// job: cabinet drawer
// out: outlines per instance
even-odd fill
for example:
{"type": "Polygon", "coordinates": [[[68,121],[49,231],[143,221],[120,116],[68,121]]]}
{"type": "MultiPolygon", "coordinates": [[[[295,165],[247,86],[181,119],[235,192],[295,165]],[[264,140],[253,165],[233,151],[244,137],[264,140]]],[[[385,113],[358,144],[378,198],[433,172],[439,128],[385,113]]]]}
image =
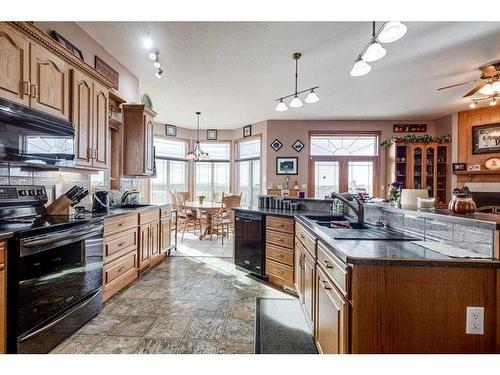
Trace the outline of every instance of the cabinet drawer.
{"type": "Polygon", "coordinates": [[[349,291],[348,284],[348,266],[344,263],[334,255],[323,244],[319,242],[318,245],[318,265],[322,268],[325,273],[333,282],[344,295],[347,296],[349,291]]]}
{"type": "Polygon", "coordinates": [[[293,238],[294,238],[292,234],[287,234],[273,231],[268,229],[266,232],[266,242],[272,244],[276,245],[280,247],[285,247],[291,249],[293,249],[293,238]]]}
{"type": "Polygon", "coordinates": [[[131,252],[121,257],[115,261],[109,264],[104,266],[104,283],[105,285],[109,284],[113,282],[117,282],[117,280],[130,272],[136,272],[136,263],[137,251],[131,251],[131,252]]]}
{"type": "Polygon", "coordinates": [[[171,208],[161,208],[160,211],[160,218],[164,219],[172,217],[171,216],[171,208]]]}
{"type": "Polygon", "coordinates": [[[4,269],[5,268],[6,252],[6,243],[5,241],[1,241],[0,244],[0,270],[4,269]]]}
{"type": "Polygon", "coordinates": [[[293,283],[293,267],[276,262],[272,260],[266,259],[266,273],[280,278],[290,282],[291,283],[293,283]]]}
{"type": "Polygon", "coordinates": [[[276,217],[271,216],[267,216],[266,219],[266,227],[273,230],[291,234],[295,233],[294,232],[294,220],[292,219],[276,217]]]}
{"type": "Polygon", "coordinates": [[[266,244],[266,258],[268,258],[285,264],[289,265],[293,267],[294,261],[294,255],[293,251],[284,249],[273,245],[268,244],[267,246],[266,244]]]}
{"type": "Polygon", "coordinates": [[[137,249],[137,229],[135,228],[125,232],[116,234],[112,236],[106,237],[104,240],[104,262],[107,263],[129,252],[133,249],[137,249]]]}
{"type": "Polygon", "coordinates": [[[140,225],[151,222],[157,220],[159,220],[160,216],[160,210],[158,209],[153,209],[155,210],[150,210],[142,212],[139,213],[139,223],[140,225]]]}
{"type": "Polygon", "coordinates": [[[138,218],[137,214],[129,214],[125,215],[121,215],[117,217],[104,220],[104,236],[130,229],[137,227],[138,223],[138,218]]]}
{"type": "Polygon", "coordinates": [[[296,232],[296,236],[297,236],[304,246],[305,249],[315,258],[316,258],[316,238],[309,234],[309,232],[303,227],[300,224],[296,223],[296,227],[295,228],[296,232]]]}

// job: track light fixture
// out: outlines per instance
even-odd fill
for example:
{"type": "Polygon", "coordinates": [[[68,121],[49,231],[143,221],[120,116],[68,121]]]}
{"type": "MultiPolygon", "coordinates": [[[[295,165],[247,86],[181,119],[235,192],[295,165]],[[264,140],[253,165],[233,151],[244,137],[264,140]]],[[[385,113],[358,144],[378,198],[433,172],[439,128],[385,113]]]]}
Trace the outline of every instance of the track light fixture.
{"type": "Polygon", "coordinates": [[[487,96],[481,97],[477,97],[471,100],[469,104],[469,107],[473,109],[477,107],[480,102],[485,101],[489,101],[488,105],[493,106],[497,105],[497,98],[499,97],[499,93],[495,93],[495,94],[487,96]]]}
{"type": "Polygon", "coordinates": [[[376,32],[376,23],[375,20],[372,24],[372,36],[370,40],[358,55],[356,59],[353,67],[350,73],[351,76],[357,77],[362,76],[370,72],[371,67],[367,62],[374,62],[379,60],[385,56],[387,52],[385,48],[379,43],[389,43],[398,40],[406,34],[407,28],[405,25],[398,21],[386,21],[376,32]]]}
{"type": "Polygon", "coordinates": [[[299,96],[301,93],[309,92],[308,96],[306,97],[305,102],[309,104],[317,103],[319,101],[319,97],[314,91],[319,88],[319,86],[315,86],[298,92],[298,61],[302,56],[301,52],[297,52],[292,55],[292,57],[295,61],[295,92],[291,94],[275,99],[278,103],[275,108],[276,111],[281,112],[287,111],[288,107],[283,100],[288,98],[293,97],[289,104],[290,107],[295,108],[300,108],[303,104],[299,96]]]}

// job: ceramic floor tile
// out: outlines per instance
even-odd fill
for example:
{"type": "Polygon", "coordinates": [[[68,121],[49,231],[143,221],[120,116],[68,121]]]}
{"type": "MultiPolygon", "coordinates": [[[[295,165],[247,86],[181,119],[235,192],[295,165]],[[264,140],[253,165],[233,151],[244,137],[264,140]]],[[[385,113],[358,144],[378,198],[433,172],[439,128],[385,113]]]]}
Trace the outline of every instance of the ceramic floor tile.
{"type": "Polygon", "coordinates": [[[173,316],[162,316],[157,319],[150,329],[145,335],[145,337],[150,338],[162,339],[163,338],[182,338],[192,318],[191,317],[173,316]]]}
{"type": "Polygon", "coordinates": [[[226,318],[228,313],[229,305],[230,305],[229,301],[205,301],[199,303],[198,308],[194,316],[196,317],[209,318],[226,318]]]}
{"type": "Polygon", "coordinates": [[[132,299],[142,299],[147,297],[147,295],[153,291],[153,288],[147,286],[143,286],[132,284],[131,286],[126,289],[122,292],[119,293],[117,298],[132,299]]]}
{"type": "Polygon", "coordinates": [[[107,336],[100,342],[97,345],[91,352],[93,354],[130,354],[135,352],[141,338],[137,337],[110,336],[107,336]]]}
{"type": "Polygon", "coordinates": [[[254,321],[255,317],[255,313],[256,307],[255,302],[244,302],[242,303],[238,303],[232,304],[229,310],[229,318],[248,321],[254,321]]]}
{"type": "Polygon", "coordinates": [[[229,318],[226,324],[223,337],[226,340],[241,342],[254,342],[254,321],[244,321],[242,320],[229,318]]]}
{"type": "Polygon", "coordinates": [[[202,339],[217,340],[221,338],[224,329],[225,321],[224,319],[216,318],[193,318],[185,334],[185,338],[193,338],[202,339]]]}
{"type": "Polygon", "coordinates": [[[252,342],[245,342],[225,341],[224,340],[220,342],[217,354],[254,354],[254,347],[252,342]]]}
{"type": "Polygon", "coordinates": [[[135,307],[141,303],[141,300],[135,299],[121,299],[112,297],[104,306],[100,314],[107,314],[117,316],[121,316],[123,317],[130,313],[135,307]]]}
{"type": "Polygon", "coordinates": [[[158,339],[144,338],[139,344],[136,349],[136,354],[175,354],[180,340],[174,339],[158,339]]]}
{"type": "Polygon", "coordinates": [[[177,349],[177,354],[213,354],[217,353],[218,347],[218,341],[210,340],[185,339],[181,341],[177,349]]]}
{"type": "Polygon", "coordinates": [[[112,315],[103,313],[101,313],[86,324],[77,332],[77,334],[84,335],[106,335],[111,331],[119,324],[122,319],[121,316],[112,315]]]}
{"type": "Polygon", "coordinates": [[[54,349],[51,353],[56,354],[82,354],[89,353],[95,345],[103,339],[103,336],[91,335],[80,335],[76,334],[67,339],[54,349]]]}
{"type": "Polygon", "coordinates": [[[148,329],[152,326],[156,319],[155,317],[145,316],[129,316],[124,318],[113,331],[111,331],[110,335],[115,336],[120,336],[141,337],[145,334],[148,329]]]}
{"type": "Polygon", "coordinates": [[[186,317],[190,317],[194,316],[197,310],[198,302],[193,301],[175,300],[170,301],[163,301],[163,308],[161,312],[162,315],[170,317],[176,317],[181,316],[186,317]]]}

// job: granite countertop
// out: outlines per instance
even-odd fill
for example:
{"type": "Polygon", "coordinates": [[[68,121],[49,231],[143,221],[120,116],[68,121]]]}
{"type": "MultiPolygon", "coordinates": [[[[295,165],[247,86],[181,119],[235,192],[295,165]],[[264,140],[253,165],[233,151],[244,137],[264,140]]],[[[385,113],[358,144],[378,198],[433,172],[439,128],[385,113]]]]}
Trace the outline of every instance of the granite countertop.
{"type": "Polygon", "coordinates": [[[321,211],[289,210],[248,207],[246,208],[236,208],[235,211],[260,213],[264,215],[287,216],[292,216],[311,231],[332,253],[346,263],[357,264],[397,265],[416,266],[429,266],[438,267],[442,266],[465,267],[489,267],[500,268],[500,261],[486,259],[454,258],[420,246],[411,241],[393,240],[344,240],[336,239],[321,227],[304,215],[320,215],[331,216],[329,212],[321,211]]]}

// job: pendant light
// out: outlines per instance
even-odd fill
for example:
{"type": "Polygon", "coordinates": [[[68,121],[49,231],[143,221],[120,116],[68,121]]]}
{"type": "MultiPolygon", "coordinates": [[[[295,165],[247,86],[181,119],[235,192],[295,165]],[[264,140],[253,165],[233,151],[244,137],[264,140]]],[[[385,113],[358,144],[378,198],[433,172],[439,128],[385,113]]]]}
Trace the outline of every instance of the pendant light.
{"type": "Polygon", "coordinates": [[[193,150],[188,152],[187,156],[186,154],[186,159],[189,160],[199,161],[200,160],[209,160],[209,155],[201,149],[199,138],[200,123],[199,123],[201,112],[195,112],[197,116],[197,140],[196,142],[193,150]]]}
{"type": "Polygon", "coordinates": [[[375,32],[376,23],[372,21],[372,41],[371,43],[364,53],[362,57],[362,59],[366,62],[373,62],[379,60],[385,56],[387,51],[378,43],[376,36],[376,30],[375,32]]]}
{"type": "Polygon", "coordinates": [[[364,61],[360,57],[355,63],[350,73],[351,76],[356,77],[362,76],[366,74],[371,71],[371,66],[364,61]]]}
{"type": "Polygon", "coordinates": [[[298,61],[302,55],[300,52],[297,52],[292,55],[292,57],[295,61],[295,92],[291,94],[275,99],[278,103],[274,109],[279,112],[283,112],[288,110],[287,106],[283,100],[287,98],[293,97],[289,104],[290,107],[295,108],[300,108],[303,104],[299,96],[301,93],[309,92],[308,96],[306,97],[305,102],[309,104],[318,103],[319,99],[318,95],[316,94],[314,90],[319,88],[319,86],[315,86],[298,92],[298,61]]]}
{"type": "Polygon", "coordinates": [[[398,40],[406,34],[407,30],[407,26],[398,21],[391,21],[386,23],[379,35],[378,39],[383,43],[390,43],[398,40]]]}

